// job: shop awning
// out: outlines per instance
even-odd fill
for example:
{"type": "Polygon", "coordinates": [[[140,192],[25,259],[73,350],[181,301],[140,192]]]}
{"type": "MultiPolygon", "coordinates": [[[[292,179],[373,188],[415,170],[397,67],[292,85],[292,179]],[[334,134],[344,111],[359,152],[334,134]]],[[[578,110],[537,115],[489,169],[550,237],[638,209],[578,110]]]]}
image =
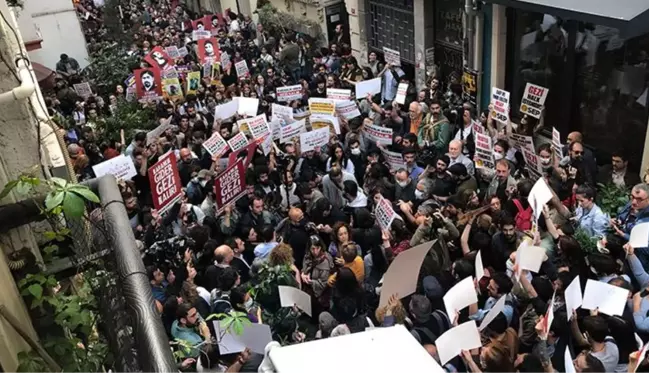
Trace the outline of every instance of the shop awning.
{"type": "Polygon", "coordinates": [[[592,23],[599,25],[613,27],[619,29],[621,36],[627,38],[649,33],[649,0],[624,0],[620,1],[610,0],[483,0],[486,2],[499,4],[514,8],[535,12],[544,13],[563,18],[592,23]]]}

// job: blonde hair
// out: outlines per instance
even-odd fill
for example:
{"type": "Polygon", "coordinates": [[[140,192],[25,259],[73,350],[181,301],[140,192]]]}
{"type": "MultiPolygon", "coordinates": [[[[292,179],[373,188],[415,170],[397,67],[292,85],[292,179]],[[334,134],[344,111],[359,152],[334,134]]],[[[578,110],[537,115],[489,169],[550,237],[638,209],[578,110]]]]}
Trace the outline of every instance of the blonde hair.
{"type": "MultiPolygon", "coordinates": [[[[395,318],[395,322],[398,324],[402,324],[405,322],[407,315],[406,311],[401,302],[402,301],[398,301],[395,305],[391,307],[392,314],[395,318]]],[[[385,315],[387,311],[390,307],[389,305],[385,305],[385,306],[378,308],[375,313],[376,318],[378,322],[382,324],[384,320],[385,315]]]]}

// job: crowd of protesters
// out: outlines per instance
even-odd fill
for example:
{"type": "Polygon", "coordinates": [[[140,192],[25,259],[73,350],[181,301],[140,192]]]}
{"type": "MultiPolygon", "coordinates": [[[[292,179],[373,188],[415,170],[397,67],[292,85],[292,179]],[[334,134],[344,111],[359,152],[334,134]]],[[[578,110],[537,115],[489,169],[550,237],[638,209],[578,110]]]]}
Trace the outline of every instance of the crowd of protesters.
{"type": "MultiPolygon", "coordinates": [[[[92,167],[122,154],[132,159],[138,175],[119,183],[133,231],[141,246],[159,312],[171,341],[182,341],[179,368],[185,371],[256,371],[263,357],[247,350],[233,355],[219,350],[212,324],[204,320],[213,313],[244,312],[252,323],[264,323],[278,311],[276,303],[260,298],[250,289],[259,284],[266,268],[288,268],[288,284],[307,292],[312,298],[312,318],[295,308],[286,310],[300,320],[298,329],[273,321],[273,337],[286,331],[289,344],[361,332],[371,326],[404,325],[431,356],[439,361],[435,339],[455,326],[471,320],[480,322],[501,297],[506,299],[504,309],[481,331],[482,347],[461,353],[441,366],[447,371],[537,372],[541,371],[618,372],[649,369],[649,364],[637,352],[649,338],[649,249],[628,244],[632,227],[649,220],[649,188],[628,167],[627,154],[617,153],[601,168],[577,131],[568,135],[563,148],[544,143],[535,149],[541,176],[553,194],[545,206],[531,206],[528,199],[537,180],[512,134],[533,136],[543,122],[525,117],[517,124],[498,125],[490,109],[480,113],[462,98],[462,87],[455,77],[434,76],[419,92],[402,68],[383,62],[374,51],[365,62],[352,57],[346,25],[339,25],[327,46],[316,48],[317,41],[288,30],[283,35],[270,34],[249,15],[226,11],[214,20],[213,30],[220,52],[230,55],[231,65],[218,71],[219,82],[204,76],[196,92],[176,101],[168,98],[142,104],[157,114],[158,123],[142,123],[143,128],[154,128],[170,118],[172,126],[151,142],[144,131],[126,139],[103,137],[102,122],[131,97],[127,85],[118,85],[110,96],[81,98],[69,86],[80,76],[78,63],[64,54],[58,65],[57,95],[48,99],[50,114],[69,118],[65,136],[78,180],[95,177],[92,167]],[[217,207],[214,184],[224,167],[201,144],[218,132],[226,141],[238,133],[237,117],[215,120],[215,108],[237,97],[259,98],[258,112],[271,120],[272,104],[288,105],[296,115],[308,115],[308,98],[325,98],[331,88],[349,88],[361,115],[350,119],[339,116],[340,134],[332,134],[326,146],[302,153],[299,140],[274,143],[268,155],[258,147],[246,171],[246,194],[232,205],[217,207]],[[404,297],[391,293],[389,303],[378,308],[383,278],[391,263],[410,248],[434,241],[421,266],[416,293],[404,297]],[[580,308],[567,310],[565,290],[577,277],[582,293],[590,279],[628,290],[628,299],[620,315],[580,308]],[[169,151],[175,153],[184,196],[163,214],[155,210],[147,170],[169,151]],[[476,255],[480,253],[485,276],[474,280],[479,302],[448,316],[442,298],[457,283],[476,274],[476,255]],[[629,203],[613,219],[596,204],[597,182],[614,184],[629,191],[629,203]],[[545,248],[545,258],[538,272],[519,269],[516,256],[521,244],[545,248]],[[476,161],[476,127],[492,139],[493,168],[476,161]],[[354,97],[356,83],[381,77],[381,93],[364,97],[354,97]],[[377,221],[376,207],[386,199],[399,216],[382,230],[377,221]],[[276,88],[301,84],[303,98],[286,103],[277,102],[276,88]],[[378,144],[366,130],[369,125],[392,129],[392,144],[378,144]],[[597,249],[589,252],[575,236],[579,230],[598,240],[597,249]],[[403,167],[396,168],[384,158],[386,150],[403,156],[403,167]],[[399,83],[410,84],[402,105],[396,100],[399,83]],[[245,59],[250,72],[238,77],[234,64],[245,59]],[[554,320],[546,327],[548,306],[553,308],[554,320]],[[162,260],[167,258],[169,250],[181,260],[162,260]],[[567,348],[574,361],[564,359],[567,348]]],[[[204,17],[167,0],[121,3],[122,25],[134,41],[123,53],[141,58],[141,68],[148,68],[144,59],[156,46],[187,48],[188,54],[173,63],[202,73],[192,21],[204,17]]],[[[99,54],[112,37],[103,22],[104,9],[86,0],[78,3],[91,54],[99,54]]],[[[186,76],[179,74],[183,91],[186,76]]]]}

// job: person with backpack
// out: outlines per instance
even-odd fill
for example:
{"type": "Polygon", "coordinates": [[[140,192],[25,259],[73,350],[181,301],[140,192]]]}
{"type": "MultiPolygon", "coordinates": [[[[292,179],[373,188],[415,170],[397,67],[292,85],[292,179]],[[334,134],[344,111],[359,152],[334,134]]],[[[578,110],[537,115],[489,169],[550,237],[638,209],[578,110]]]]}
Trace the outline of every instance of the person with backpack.
{"type": "Polygon", "coordinates": [[[522,232],[532,230],[532,223],[534,212],[528,201],[528,197],[533,186],[530,180],[526,179],[520,181],[517,185],[517,196],[511,199],[511,201],[514,207],[511,210],[514,217],[516,229],[522,232]]]}
{"type": "Polygon", "coordinates": [[[431,301],[424,295],[416,294],[412,296],[409,305],[409,312],[412,318],[412,324],[411,333],[422,345],[429,344],[434,344],[438,337],[451,328],[451,323],[448,316],[442,310],[437,310],[433,311],[431,301]]]}
{"type": "Polygon", "coordinates": [[[218,283],[218,287],[212,290],[210,298],[210,303],[211,313],[227,313],[233,308],[230,299],[230,293],[232,289],[240,284],[240,278],[238,272],[232,267],[225,267],[219,274],[218,283]]]}

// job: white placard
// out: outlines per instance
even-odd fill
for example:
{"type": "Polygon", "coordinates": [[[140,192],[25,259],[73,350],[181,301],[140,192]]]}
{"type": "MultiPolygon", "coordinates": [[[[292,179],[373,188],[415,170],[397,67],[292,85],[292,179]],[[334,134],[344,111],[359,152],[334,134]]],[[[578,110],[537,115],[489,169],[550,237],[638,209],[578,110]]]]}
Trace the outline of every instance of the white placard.
{"type": "Polygon", "coordinates": [[[533,138],[530,136],[526,136],[518,134],[510,134],[509,139],[513,142],[515,150],[523,151],[523,149],[528,149],[531,153],[535,153],[535,150],[533,138]]]}
{"type": "Polygon", "coordinates": [[[129,180],[138,174],[137,173],[132,158],[122,154],[118,156],[93,166],[92,167],[94,173],[97,178],[109,174],[114,175],[118,179],[129,180]]]}
{"type": "Polygon", "coordinates": [[[481,331],[484,329],[503,311],[506,304],[506,296],[501,296],[485,316],[480,324],[479,331],[481,331]]]}
{"type": "Polygon", "coordinates": [[[519,271],[526,270],[536,273],[538,273],[547,253],[544,248],[537,246],[530,246],[524,243],[520,245],[517,251],[516,258],[516,262],[518,265],[519,271]]]}
{"type": "Polygon", "coordinates": [[[281,305],[283,307],[291,307],[295,306],[307,314],[307,315],[312,316],[311,301],[310,295],[296,288],[288,286],[278,286],[279,293],[281,305]]]}
{"type": "Polygon", "coordinates": [[[366,134],[375,142],[385,145],[392,145],[393,139],[393,131],[391,128],[383,127],[372,124],[367,124],[363,126],[366,134]]]}
{"type": "Polygon", "coordinates": [[[379,307],[387,305],[389,298],[393,295],[397,294],[400,299],[408,296],[416,291],[418,282],[419,270],[413,270],[413,268],[420,268],[424,258],[437,240],[424,243],[409,249],[397,255],[388,268],[383,278],[383,284],[380,296],[379,307]]]}
{"type": "Polygon", "coordinates": [[[473,349],[480,348],[482,345],[478,328],[477,327],[475,321],[466,322],[447,331],[436,339],[436,344],[441,365],[445,365],[449,361],[460,354],[462,350],[468,351],[473,349]]]}
{"type": "Polygon", "coordinates": [[[555,157],[559,160],[563,158],[563,147],[561,143],[561,136],[559,131],[554,127],[553,126],[552,133],[552,147],[554,151],[555,157]]]}
{"type": "Polygon", "coordinates": [[[225,120],[230,118],[237,114],[239,104],[238,100],[235,99],[233,100],[215,107],[215,111],[214,116],[215,120],[225,120]]]}
{"type": "Polygon", "coordinates": [[[310,117],[310,122],[312,129],[318,129],[326,127],[332,128],[336,134],[341,134],[340,125],[337,117],[329,115],[312,114],[310,117]]]}
{"type": "Polygon", "coordinates": [[[475,164],[477,168],[495,169],[495,163],[493,153],[492,140],[490,136],[485,135],[481,133],[474,133],[475,141],[475,164]]]}
{"type": "Polygon", "coordinates": [[[628,243],[634,248],[643,248],[648,246],[649,240],[649,222],[647,223],[643,223],[637,224],[631,229],[629,241],[628,243]]]}
{"type": "Polygon", "coordinates": [[[219,132],[215,132],[208,140],[204,141],[202,145],[212,156],[216,156],[218,158],[227,152],[228,149],[230,149],[228,143],[223,138],[219,132]]]}
{"type": "Polygon", "coordinates": [[[390,200],[383,198],[381,198],[375,209],[376,220],[383,231],[384,230],[389,230],[392,223],[397,216],[397,215],[393,208],[390,200]]]}
{"type": "Polygon", "coordinates": [[[302,86],[298,84],[299,85],[285,86],[276,88],[276,96],[278,102],[289,102],[295,100],[300,100],[303,96],[302,90],[303,90],[302,86]]]}
{"type": "Polygon", "coordinates": [[[397,93],[395,99],[396,102],[402,105],[404,105],[409,85],[408,83],[400,83],[397,89],[397,93]]]}
{"type": "Polygon", "coordinates": [[[507,91],[493,87],[492,90],[492,96],[491,103],[493,106],[493,111],[491,114],[495,120],[504,124],[508,124],[509,122],[510,93],[507,91]]]}
{"type": "Polygon", "coordinates": [[[360,100],[366,98],[367,94],[375,95],[381,92],[381,77],[369,80],[357,82],[355,86],[355,97],[360,100]]]}
{"type": "Polygon", "coordinates": [[[361,115],[360,111],[355,101],[336,101],[336,112],[341,116],[348,120],[355,118],[361,115]]]}
{"type": "Polygon", "coordinates": [[[197,41],[203,39],[208,39],[212,36],[211,35],[210,31],[200,30],[194,30],[196,31],[192,31],[192,39],[193,41],[197,41]]]}
{"type": "Polygon", "coordinates": [[[250,75],[246,60],[242,60],[240,61],[235,63],[235,67],[237,75],[237,77],[241,78],[242,77],[249,77],[250,75]]]}
{"type": "Polygon", "coordinates": [[[351,99],[351,90],[349,89],[343,89],[327,88],[326,90],[326,94],[328,99],[339,100],[347,101],[351,99]]]}
{"type": "Polygon", "coordinates": [[[239,132],[233,137],[228,141],[228,144],[232,150],[232,152],[236,152],[244,148],[249,144],[248,140],[244,134],[243,132],[239,132]]]}
{"type": "Polygon", "coordinates": [[[300,133],[300,149],[302,153],[316,149],[321,147],[327,144],[329,140],[329,136],[330,132],[328,128],[324,128],[320,129],[314,130],[308,132],[300,133]]]}
{"type": "Polygon", "coordinates": [[[570,351],[570,346],[566,344],[566,348],[564,354],[564,358],[565,372],[568,373],[576,373],[576,371],[570,351]]]}
{"type": "Polygon", "coordinates": [[[397,171],[402,168],[406,170],[406,164],[401,153],[394,152],[381,148],[382,153],[384,157],[390,168],[390,170],[397,171]]]}
{"type": "Polygon", "coordinates": [[[267,122],[265,114],[261,114],[257,116],[246,120],[249,130],[251,134],[254,139],[259,139],[263,137],[270,133],[270,129],[267,122]]]}
{"type": "Polygon", "coordinates": [[[309,104],[309,109],[312,115],[316,114],[325,115],[334,115],[336,109],[336,105],[334,100],[329,99],[317,98],[309,98],[308,102],[309,104]]]}
{"type": "Polygon", "coordinates": [[[477,295],[473,279],[472,277],[466,277],[454,286],[444,295],[443,300],[446,313],[450,320],[453,321],[457,313],[470,305],[478,302],[477,295]]]}
{"type": "Polygon", "coordinates": [[[151,131],[148,132],[146,136],[146,141],[147,145],[152,143],[160,137],[171,125],[172,116],[170,116],[170,117],[164,120],[161,124],[151,131]]]}
{"type": "Polygon", "coordinates": [[[520,111],[522,114],[526,114],[535,118],[539,119],[541,115],[542,110],[549,91],[548,89],[531,83],[527,83],[521,101],[520,111]]]}
{"type": "Polygon", "coordinates": [[[385,47],[383,47],[384,57],[385,62],[392,65],[393,66],[400,66],[400,52],[396,50],[385,47]]]}
{"type": "Polygon", "coordinates": [[[286,106],[276,104],[272,104],[271,109],[272,114],[271,119],[272,121],[282,119],[288,122],[292,122],[294,117],[293,116],[293,108],[286,106]]]}
{"type": "MultiPolygon", "coordinates": [[[[532,208],[536,220],[538,220],[542,214],[543,208],[547,202],[551,200],[553,195],[552,192],[543,178],[539,178],[534,185],[530,192],[528,198],[528,202],[532,208]]],[[[648,236],[649,235],[649,231],[647,231],[648,236]]]]}
{"type": "Polygon", "coordinates": [[[599,308],[599,312],[611,316],[622,316],[628,297],[629,291],[625,289],[599,281],[589,279],[587,282],[582,303],[582,308],[592,310],[599,308]]]}
{"type": "Polygon", "coordinates": [[[572,316],[572,311],[578,309],[582,304],[583,297],[581,289],[580,280],[579,276],[576,276],[571,283],[565,290],[564,294],[567,314],[568,314],[568,320],[570,320],[572,316]]]}
{"type": "Polygon", "coordinates": [[[475,261],[476,280],[479,282],[485,275],[482,257],[481,254],[481,250],[479,250],[476,256],[475,261]]]}
{"type": "Polygon", "coordinates": [[[305,120],[300,120],[293,123],[282,126],[280,130],[280,143],[285,143],[289,141],[293,138],[306,131],[305,120]]]}
{"type": "Polygon", "coordinates": [[[237,113],[241,115],[246,115],[250,117],[253,117],[257,115],[259,104],[259,98],[237,97],[238,105],[237,113]]]}

